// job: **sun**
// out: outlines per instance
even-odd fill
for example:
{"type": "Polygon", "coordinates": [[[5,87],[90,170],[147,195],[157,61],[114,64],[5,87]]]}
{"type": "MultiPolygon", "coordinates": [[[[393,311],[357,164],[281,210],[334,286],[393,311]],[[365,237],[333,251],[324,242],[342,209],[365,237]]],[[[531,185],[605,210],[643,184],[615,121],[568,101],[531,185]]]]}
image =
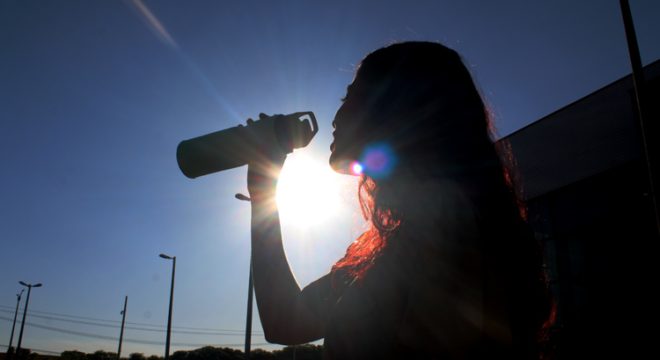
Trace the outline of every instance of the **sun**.
{"type": "Polygon", "coordinates": [[[303,227],[320,224],[334,217],[339,213],[341,205],[340,196],[341,185],[339,179],[340,175],[332,171],[326,160],[317,159],[305,154],[298,153],[289,155],[280,175],[277,192],[277,200],[281,221],[288,224],[293,224],[299,227],[303,227]]]}

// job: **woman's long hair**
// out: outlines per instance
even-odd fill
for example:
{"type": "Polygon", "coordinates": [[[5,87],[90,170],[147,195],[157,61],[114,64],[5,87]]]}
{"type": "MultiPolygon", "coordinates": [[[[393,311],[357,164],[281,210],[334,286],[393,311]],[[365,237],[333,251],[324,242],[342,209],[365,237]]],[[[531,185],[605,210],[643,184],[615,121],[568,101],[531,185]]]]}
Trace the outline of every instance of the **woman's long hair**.
{"type": "MultiPolygon", "coordinates": [[[[534,334],[548,326],[552,311],[544,275],[540,248],[523,218],[523,211],[514,191],[509,172],[502,164],[500,156],[511,157],[510,153],[499,154],[493,140],[493,127],[487,110],[469,72],[456,52],[440,44],[427,42],[406,42],[388,46],[371,53],[361,62],[353,85],[363,88],[356,90],[367,115],[359,120],[370,135],[368,139],[354,139],[367,147],[372,143],[387,146],[394,165],[387,174],[377,174],[366,169],[359,182],[359,198],[363,214],[370,224],[370,228],[348,248],[346,255],[333,266],[333,274],[359,282],[366,277],[381,255],[398,246],[397,241],[415,242],[408,247],[422,246],[423,241],[397,235],[409,227],[412,234],[423,231],[418,225],[440,222],[446,213],[433,211],[433,206],[421,205],[442,201],[443,192],[436,187],[423,185],[430,183],[456,184],[466,196],[475,216],[479,233],[484,237],[480,252],[486,264],[502,270],[512,277],[507,296],[511,300],[512,320],[518,334],[534,334]]],[[[439,234],[419,234],[419,237],[437,238],[439,234]]]]}

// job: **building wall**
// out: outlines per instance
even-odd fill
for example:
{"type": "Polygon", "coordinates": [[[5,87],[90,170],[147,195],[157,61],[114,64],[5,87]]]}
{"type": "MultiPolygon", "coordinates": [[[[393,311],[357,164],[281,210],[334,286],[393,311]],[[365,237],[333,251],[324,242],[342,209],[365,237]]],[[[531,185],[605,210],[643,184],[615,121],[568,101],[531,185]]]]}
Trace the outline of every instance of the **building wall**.
{"type": "MultiPolygon", "coordinates": [[[[501,143],[508,143],[514,155],[523,197],[527,201],[529,222],[544,250],[551,289],[558,307],[558,316],[554,331],[553,343],[557,348],[556,359],[644,358],[655,351],[655,325],[660,302],[655,292],[660,283],[656,278],[660,239],[656,225],[649,188],[648,173],[642,149],[641,135],[631,77],[627,76],[503,139],[501,143]]],[[[647,121],[654,121],[649,141],[660,145],[658,107],[660,103],[660,60],[646,67],[649,89],[647,103],[653,107],[647,114],[647,121]]]]}

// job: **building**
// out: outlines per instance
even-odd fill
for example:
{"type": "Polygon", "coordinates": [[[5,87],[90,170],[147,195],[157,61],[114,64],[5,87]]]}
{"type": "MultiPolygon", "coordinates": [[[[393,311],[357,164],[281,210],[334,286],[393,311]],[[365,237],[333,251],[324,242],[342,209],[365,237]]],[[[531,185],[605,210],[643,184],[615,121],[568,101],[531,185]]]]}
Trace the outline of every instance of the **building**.
{"type": "MultiPolygon", "coordinates": [[[[641,354],[654,354],[658,298],[654,293],[660,284],[655,278],[659,239],[655,223],[633,87],[632,76],[626,76],[502,139],[503,144],[508,143],[516,160],[521,194],[528,206],[528,219],[538,239],[543,244],[552,289],[558,308],[555,339],[558,359],[642,358],[641,354]]],[[[646,118],[656,124],[649,139],[652,144],[660,144],[657,107],[660,103],[660,59],[644,68],[648,91],[647,104],[655,107],[646,118]]]]}

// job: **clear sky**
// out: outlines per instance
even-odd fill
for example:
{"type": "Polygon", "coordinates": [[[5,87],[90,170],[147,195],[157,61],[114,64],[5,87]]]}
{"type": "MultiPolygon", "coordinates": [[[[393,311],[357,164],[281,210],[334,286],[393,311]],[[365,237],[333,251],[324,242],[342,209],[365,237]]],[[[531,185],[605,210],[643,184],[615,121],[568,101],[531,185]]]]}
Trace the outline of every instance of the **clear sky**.
{"type": "MultiPolygon", "coordinates": [[[[249,251],[249,204],[234,199],[235,192],[245,192],[245,167],[191,180],[179,173],[174,151],[181,140],[236,125],[260,114],[313,110],[319,118],[320,132],[309,147],[295,152],[285,167],[281,197],[285,248],[301,286],[327,272],[363,227],[355,199],[355,179],[332,174],[327,165],[333,115],[360,59],[370,51],[399,40],[437,40],[461,52],[491,108],[501,135],[506,135],[631,72],[617,0],[496,1],[275,1],[65,0],[60,1],[0,0],[0,346],[8,343],[19,280],[45,284],[32,292],[23,347],[47,350],[115,351],[123,296],[129,295],[128,322],[135,323],[126,332],[123,353],[163,354],[171,262],[158,258],[160,252],[177,256],[174,318],[173,350],[209,345],[242,344],[247,290],[249,251]]],[[[632,0],[631,4],[644,64],[660,58],[660,1],[632,0]]],[[[256,316],[254,344],[265,343],[256,316]]]]}

